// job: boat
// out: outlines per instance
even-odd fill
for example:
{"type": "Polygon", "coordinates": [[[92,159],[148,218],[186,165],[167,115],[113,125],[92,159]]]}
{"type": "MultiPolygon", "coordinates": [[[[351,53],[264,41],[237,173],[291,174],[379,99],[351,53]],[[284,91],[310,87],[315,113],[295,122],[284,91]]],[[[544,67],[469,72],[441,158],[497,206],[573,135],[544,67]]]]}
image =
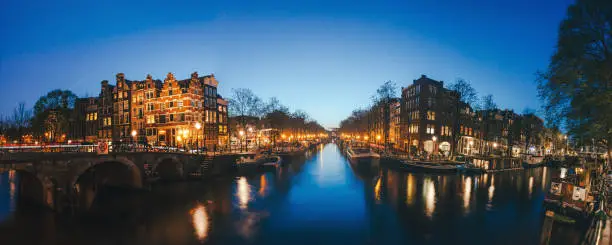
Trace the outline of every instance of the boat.
{"type": "Polygon", "coordinates": [[[284,145],[276,146],[276,149],[275,154],[281,157],[282,159],[283,164],[291,162],[293,159],[305,156],[306,151],[306,147],[305,147],[301,144],[286,144],[284,145]]]}
{"type": "Polygon", "coordinates": [[[267,155],[269,156],[264,156],[258,160],[260,163],[262,168],[266,169],[271,168],[275,168],[280,166],[282,161],[282,159],[280,156],[274,155],[267,155]]]}
{"type": "Polygon", "coordinates": [[[380,159],[380,155],[369,148],[361,147],[348,147],[347,151],[347,155],[351,163],[359,164],[360,163],[369,163],[373,160],[376,159],[380,159]]]}
{"type": "Polygon", "coordinates": [[[243,174],[255,172],[261,169],[275,168],[281,164],[282,160],[281,156],[266,154],[268,153],[261,153],[256,155],[249,155],[240,157],[236,162],[236,166],[238,173],[243,174]]]}
{"type": "Polygon", "coordinates": [[[460,164],[456,165],[457,171],[462,173],[481,174],[485,172],[485,170],[470,163],[463,163],[465,164],[460,164]]]}
{"type": "Polygon", "coordinates": [[[438,173],[457,173],[457,166],[450,164],[441,164],[433,162],[415,161],[408,161],[406,160],[402,162],[401,167],[409,171],[425,172],[438,173]]]}
{"type": "Polygon", "coordinates": [[[523,163],[523,167],[526,168],[533,168],[542,166],[544,163],[544,156],[537,156],[530,154],[522,154],[521,157],[523,163]]]}

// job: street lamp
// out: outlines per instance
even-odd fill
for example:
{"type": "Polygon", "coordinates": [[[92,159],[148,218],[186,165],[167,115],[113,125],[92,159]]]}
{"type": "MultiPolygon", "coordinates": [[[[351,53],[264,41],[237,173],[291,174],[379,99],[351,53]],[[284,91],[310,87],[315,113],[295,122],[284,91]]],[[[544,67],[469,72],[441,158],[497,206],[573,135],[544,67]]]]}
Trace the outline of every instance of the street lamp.
{"type": "Polygon", "coordinates": [[[434,136],[432,136],[433,146],[433,150],[432,148],[434,155],[435,153],[434,158],[437,152],[436,149],[437,151],[436,147],[437,149],[436,144],[437,138],[434,134],[434,136]]]}
{"type": "Polygon", "coordinates": [[[196,149],[199,154],[199,131],[202,127],[202,126],[200,122],[196,122],[194,126],[195,127],[197,131],[196,138],[196,149]]]}
{"type": "Polygon", "coordinates": [[[243,141],[243,137],[245,133],[244,130],[240,130],[239,132],[240,138],[240,146],[242,151],[243,142],[241,141],[243,141]]]}
{"type": "Polygon", "coordinates": [[[136,130],[132,130],[131,133],[132,138],[133,142],[132,145],[133,143],[133,151],[135,148],[135,144],[136,140],[137,132],[136,130]]]}

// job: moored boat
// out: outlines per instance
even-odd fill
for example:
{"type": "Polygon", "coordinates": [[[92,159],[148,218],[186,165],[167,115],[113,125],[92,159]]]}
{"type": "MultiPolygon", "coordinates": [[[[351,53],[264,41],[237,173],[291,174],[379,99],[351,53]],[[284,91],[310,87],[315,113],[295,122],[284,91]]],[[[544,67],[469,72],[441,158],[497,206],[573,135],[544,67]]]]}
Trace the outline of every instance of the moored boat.
{"type": "Polygon", "coordinates": [[[259,169],[275,168],[280,165],[282,159],[280,156],[274,155],[264,154],[259,155],[250,155],[244,156],[240,158],[236,161],[236,167],[239,174],[246,174],[258,171],[259,169]]]}
{"type": "Polygon", "coordinates": [[[456,165],[457,171],[462,173],[481,174],[485,172],[485,170],[481,168],[469,163],[464,163],[466,164],[460,164],[456,165]]]}
{"type": "Polygon", "coordinates": [[[436,173],[456,173],[457,171],[457,167],[456,165],[446,164],[440,164],[433,162],[426,162],[420,161],[422,162],[408,161],[403,161],[401,167],[409,171],[427,172],[436,173]]]}
{"type": "Polygon", "coordinates": [[[521,157],[523,163],[523,167],[526,168],[530,168],[539,167],[543,165],[544,163],[544,156],[537,156],[529,154],[522,154],[521,157]]]}
{"type": "Polygon", "coordinates": [[[361,147],[348,147],[347,151],[346,152],[350,162],[354,164],[371,163],[373,159],[374,160],[376,159],[380,159],[380,155],[369,148],[361,147]]]}

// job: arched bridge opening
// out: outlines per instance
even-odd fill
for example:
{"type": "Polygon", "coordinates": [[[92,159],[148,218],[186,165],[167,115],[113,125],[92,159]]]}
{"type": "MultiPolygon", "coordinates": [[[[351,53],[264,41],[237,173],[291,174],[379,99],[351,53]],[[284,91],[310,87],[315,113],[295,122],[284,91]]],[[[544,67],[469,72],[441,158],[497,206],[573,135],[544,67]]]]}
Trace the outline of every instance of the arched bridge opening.
{"type": "Polygon", "coordinates": [[[91,209],[106,209],[119,211],[128,207],[130,202],[126,200],[133,196],[133,193],[142,189],[143,185],[143,179],[141,171],[135,164],[128,160],[114,159],[112,160],[104,160],[91,164],[79,171],[73,184],[75,194],[73,202],[75,202],[77,209],[81,211],[88,211],[91,209]]]}

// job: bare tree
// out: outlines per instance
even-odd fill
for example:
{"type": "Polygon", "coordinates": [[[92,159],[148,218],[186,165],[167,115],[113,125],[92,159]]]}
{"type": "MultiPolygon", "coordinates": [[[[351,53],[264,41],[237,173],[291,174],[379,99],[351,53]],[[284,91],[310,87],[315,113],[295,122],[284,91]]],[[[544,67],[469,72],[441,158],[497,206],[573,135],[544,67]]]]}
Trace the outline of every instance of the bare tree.
{"type": "Polygon", "coordinates": [[[260,98],[256,95],[249,89],[243,88],[239,88],[237,89],[233,89],[231,98],[229,100],[229,112],[231,116],[245,116],[260,117],[262,110],[262,102],[260,98]]]}
{"type": "Polygon", "coordinates": [[[469,81],[467,81],[461,78],[459,78],[455,82],[448,85],[448,88],[455,91],[459,94],[459,99],[460,101],[474,106],[477,101],[477,93],[469,81]]]}
{"type": "Polygon", "coordinates": [[[380,115],[376,115],[372,118],[375,120],[381,120],[383,127],[383,136],[384,144],[385,150],[389,143],[389,134],[390,129],[389,126],[391,118],[390,119],[391,105],[393,102],[397,101],[398,91],[397,85],[392,81],[386,81],[376,90],[376,94],[372,98],[374,104],[373,109],[382,107],[382,118],[380,115]]]}

